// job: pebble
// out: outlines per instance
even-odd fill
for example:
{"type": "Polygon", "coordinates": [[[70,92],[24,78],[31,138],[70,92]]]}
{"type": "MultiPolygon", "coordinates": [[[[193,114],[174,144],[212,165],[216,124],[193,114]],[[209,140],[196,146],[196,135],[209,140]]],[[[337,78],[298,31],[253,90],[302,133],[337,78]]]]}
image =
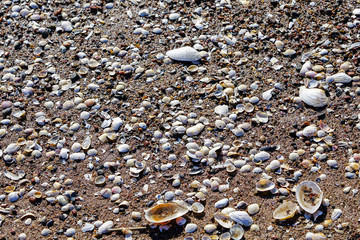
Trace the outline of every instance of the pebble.
{"type": "Polygon", "coordinates": [[[229,203],[229,199],[228,198],[224,198],[220,200],[215,203],[215,208],[222,209],[220,208],[225,208],[228,204],[229,203]]]}
{"type": "Polygon", "coordinates": [[[73,26],[72,26],[71,22],[67,21],[63,21],[61,22],[61,26],[63,30],[63,31],[70,32],[73,30],[73,26]]]}
{"type": "Polygon", "coordinates": [[[197,226],[196,224],[188,223],[185,228],[185,232],[188,233],[192,233],[196,231],[197,230],[197,226]]]}
{"type": "Polygon", "coordinates": [[[76,230],[74,228],[70,228],[66,230],[64,234],[69,237],[73,236],[74,234],[75,236],[76,230]]]}
{"type": "Polygon", "coordinates": [[[93,231],[94,227],[94,225],[89,223],[85,223],[85,225],[81,228],[82,232],[89,232],[93,231]]]}
{"type": "Polygon", "coordinates": [[[260,209],[258,204],[254,203],[256,204],[251,204],[247,207],[247,211],[249,214],[250,215],[254,215],[259,212],[260,209]]]}

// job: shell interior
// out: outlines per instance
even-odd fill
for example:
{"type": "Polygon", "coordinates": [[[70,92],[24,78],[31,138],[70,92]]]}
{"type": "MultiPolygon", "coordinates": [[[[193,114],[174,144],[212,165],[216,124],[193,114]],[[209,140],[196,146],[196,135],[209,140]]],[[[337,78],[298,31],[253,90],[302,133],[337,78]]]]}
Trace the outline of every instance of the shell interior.
{"type": "Polygon", "coordinates": [[[230,228],[232,227],[234,223],[232,219],[230,218],[228,214],[220,213],[222,212],[218,212],[214,214],[214,217],[215,221],[219,223],[222,227],[226,228],[230,228]]]}
{"type": "Polygon", "coordinates": [[[286,220],[291,218],[295,216],[297,208],[297,204],[290,202],[284,202],[273,212],[273,216],[275,219],[282,220],[286,220]]]}
{"type": "Polygon", "coordinates": [[[162,203],[145,211],[145,218],[149,221],[153,223],[161,223],[169,221],[182,216],[186,214],[189,210],[189,209],[182,204],[180,204],[175,202],[173,203],[162,203]]]}
{"type": "Polygon", "coordinates": [[[309,181],[305,181],[301,183],[297,186],[296,193],[296,198],[301,208],[307,212],[311,214],[312,214],[317,211],[320,206],[322,202],[323,197],[323,193],[320,188],[315,182],[309,181]]]}
{"type": "Polygon", "coordinates": [[[275,184],[271,181],[266,179],[262,179],[260,180],[256,183],[256,187],[257,191],[262,192],[264,192],[272,190],[275,186],[275,184]]]}

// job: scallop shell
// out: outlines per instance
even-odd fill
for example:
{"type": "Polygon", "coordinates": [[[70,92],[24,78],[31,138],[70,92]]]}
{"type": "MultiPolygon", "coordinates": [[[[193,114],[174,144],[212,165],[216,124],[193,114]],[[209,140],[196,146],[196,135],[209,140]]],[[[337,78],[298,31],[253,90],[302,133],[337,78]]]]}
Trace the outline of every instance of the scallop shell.
{"type": "Polygon", "coordinates": [[[161,223],[169,221],[175,219],[184,215],[189,211],[189,209],[185,204],[184,202],[180,202],[165,203],[161,203],[147,210],[145,210],[145,217],[149,222],[156,223],[161,223]]]}
{"type": "Polygon", "coordinates": [[[329,100],[324,91],[324,90],[316,88],[312,88],[310,89],[303,86],[304,87],[300,87],[299,95],[302,101],[306,103],[308,105],[314,107],[319,107],[319,108],[327,106],[329,102],[329,100]]]}
{"type": "Polygon", "coordinates": [[[256,184],[256,190],[260,192],[265,192],[270,191],[275,188],[275,184],[271,181],[267,179],[263,179],[259,180],[256,184]]]}
{"type": "Polygon", "coordinates": [[[215,221],[219,223],[222,227],[227,228],[231,228],[234,224],[234,223],[228,214],[225,214],[220,212],[216,212],[214,215],[214,217],[215,221]]]}
{"type": "Polygon", "coordinates": [[[235,240],[239,240],[242,239],[242,238],[244,234],[244,230],[241,225],[235,224],[236,225],[232,226],[230,230],[231,238],[235,240]]]}
{"type": "Polygon", "coordinates": [[[304,181],[297,186],[296,191],[296,198],[301,208],[307,212],[311,214],[315,213],[321,205],[323,197],[323,193],[320,188],[315,182],[309,181],[304,181]]]}
{"type": "Polygon", "coordinates": [[[273,218],[274,218],[278,220],[286,220],[291,218],[295,216],[297,208],[297,204],[290,202],[283,202],[273,213],[273,218]]]}

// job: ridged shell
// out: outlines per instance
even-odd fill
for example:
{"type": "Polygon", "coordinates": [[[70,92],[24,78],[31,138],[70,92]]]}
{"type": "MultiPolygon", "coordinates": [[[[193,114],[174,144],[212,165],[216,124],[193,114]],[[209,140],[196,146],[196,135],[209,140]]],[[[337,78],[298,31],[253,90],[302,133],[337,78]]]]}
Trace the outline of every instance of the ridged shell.
{"type": "Polygon", "coordinates": [[[278,220],[286,220],[291,218],[295,216],[297,208],[297,204],[290,202],[283,202],[273,213],[273,218],[274,218],[278,220]]]}
{"type": "Polygon", "coordinates": [[[215,221],[219,223],[222,227],[226,228],[230,228],[232,227],[234,223],[228,214],[225,214],[220,212],[216,212],[214,215],[214,217],[215,221]]]}
{"type": "Polygon", "coordinates": [[[244,234],[244,230],[241,225],[235,224],[236,225],[232,226],[230,230],[231,238],[235,240],[239,240],[242,239],[242,238],[244,234]]]}
{"type": "Polygon", "coordinates": [[[182,202],[175,202],[171,203],[162,203],[147,210],[145,210],[145,217],[149,222],[156,223],[161,223],[169,221],[175,219],[184,215],[189,211],[189,208],[182,202]]]}
{"type": "Polygon", "coordinates": [[[299,95],[303,102],[304,102],[308,105],[314,107],[319,107],[319,108],[327,106],[329,102],[329,100],[324,91],[324,90],[316,88],[311,88],[300,87],[299,95]]]}
{"type": "Polygon", "coordinates": [[[174,60],[181,61],[191,61],[189,62],[197,61],[201,59],[201,55],[198,51],[191,47],[187,46],[188,47],[183,47],[167,51],[166,54],[169,57],[174,60]]]}
{"type": "Polygon", "coordinates": [[[301,208],[307,212],[311,214],[315,213],[321,205],[323,197],[323,193],[320,188],[315,182],[309,181],[304,181],[297,186],[296,193],[296,198],[301,208]]]}

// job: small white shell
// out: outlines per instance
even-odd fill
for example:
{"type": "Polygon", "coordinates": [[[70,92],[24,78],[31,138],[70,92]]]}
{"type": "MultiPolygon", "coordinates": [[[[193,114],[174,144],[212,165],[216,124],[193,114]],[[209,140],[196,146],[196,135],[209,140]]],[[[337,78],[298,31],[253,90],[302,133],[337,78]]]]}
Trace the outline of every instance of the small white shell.
{"type": "Polygon", "coordinates": [[[197,202],[193,203],[191,207],[191,211],[193,211],[195,213],[202,213],[204,211],[205,207],[200,202],[197,202]]]}
{"type": "Polygon", "coordinates": [[[311,89],[303,87],[300,87],[299,95],[302,101],[304,102],[308,105],[314,107],[319,107],[319,108],[327,106],[329,102],[329,100],[324,91],[324,90],[316,88],[311,88],[311,89]]]}
{"type": "Polygon", "coordinates": [[[267,123],[269,119],[268,114],[265,112],[257,112],[256,114],[256,118],[258,119],[260,123],[267,123]]]}
{"type": "Polygon", "coordinates": [[[313,125],[311,125],[306,127],[305,127],[302,132],[302,135],[306,137],[312,137],[317,135],[317,127],[313,125]]]}
{"type": "Polygon", "coordinates": [[[306,240],[322,240],[326,239],[326,236],[322,233],[316,233],[308,232],[305,237],[306,240]]]}
{"type": "Polygon", "coordinates": [[[273,190],[275,188],[275,184],[271,181],[267,179],[263,179],[259,180],[256,184],[256,190],[260,192],[265,192],[273,190]]]}
{"type": "Polygon", "coordinates": [[[333,75],[326,78],[326,81],[329,83],[333,81],[337,83],[350,83],[352,81],[352,77],[351,77],[345,73],[344,72],[340,72],[338,73],[333,75]]]}
{"type": "Polygon", "coordinates": [[[243,211],[236,211],[229,213],[229,217],[235,222],[243,226],[248,227],[252,225],[253,221],[253,219],[251,218],[247,212],[243,211]]]}
{"type": "Polygon", "coordinates": [[[280,161],[276,160],[273,160],[265,169],[265,170],[270,171],[275,171],[280,168],[280,161]]]}
{"type": "Polygon", "coordinates": [[[323,193],[320,188],[315,182],[309,181],[304,181],[297,186],[296,191],[296,198],[301,208],[307,212],[311,214],[315,213],[321,205],[323,197],[323,193]]]}
{"type": "Polygon", "coordinates": [[[191,47],[187,46],[185,47],[183,47],[171,50],[166,52],[166,55],[172,59],[174,60],[181,61],[191,61],[189,62],[197,61],[201,59],[201,55],[198,51],[191,47]]]}
{"type": "Polygon", "coordinates": [[[342,210],[338,209],[334,209],[331,215],[331,219],[334,220],[338,219],[342,214],[342,210]]]}
{"type": "Polygon", "coordinates": [[[268,160],[271,156],[268,152],[262,151],[256,154],[255,155],[253,161],[256,163],[262,162],[268,160]]]}

